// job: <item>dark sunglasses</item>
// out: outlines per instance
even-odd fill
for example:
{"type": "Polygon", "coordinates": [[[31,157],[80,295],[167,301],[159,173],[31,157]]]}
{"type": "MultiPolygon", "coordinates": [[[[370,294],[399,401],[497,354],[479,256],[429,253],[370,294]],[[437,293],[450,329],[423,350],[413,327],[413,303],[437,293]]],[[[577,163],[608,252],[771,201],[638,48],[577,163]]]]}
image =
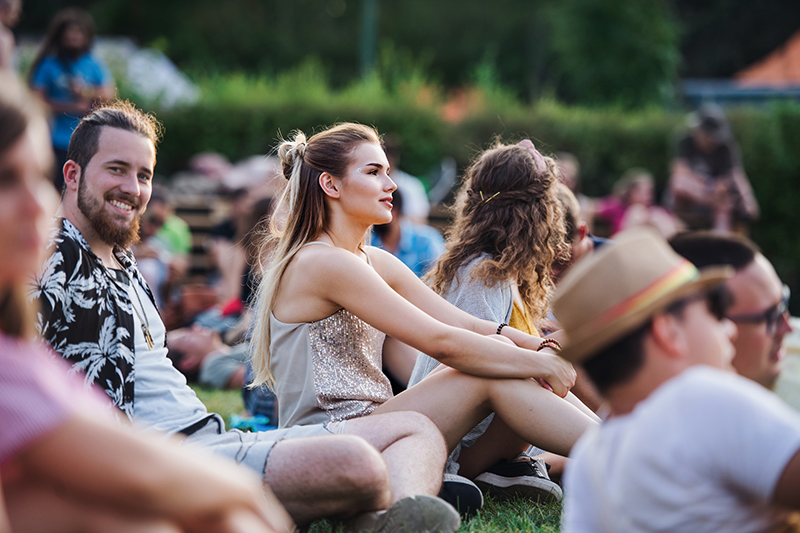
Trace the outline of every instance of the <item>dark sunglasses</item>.
{"type": "Polygon", "coordinates": [[[784,284],[782,290],[782,298],[777,304],[760,313],[751,314],[729,315],[728,318],[735,323],[740,324],[744,323],[751,324],[766,323],[767,333],[771,335],[776,331],[780,318],[786,315],[788,308],[791,292],[789,287],[784,284]]]}

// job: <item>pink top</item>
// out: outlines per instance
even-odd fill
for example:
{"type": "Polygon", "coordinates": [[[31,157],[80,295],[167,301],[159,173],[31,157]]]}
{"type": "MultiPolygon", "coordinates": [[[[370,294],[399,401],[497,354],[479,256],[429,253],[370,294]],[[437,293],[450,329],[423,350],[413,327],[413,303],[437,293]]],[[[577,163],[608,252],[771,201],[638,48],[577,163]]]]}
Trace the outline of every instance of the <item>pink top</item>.
{"type": "Polygon", "coordinates": [[[101,417],[107,416],[108,411],[105,407],[108,403],[106,396],[84,386],[82,378],[69,374],[69,366],[44,346],[19,339],[0,333],[0,464],[4,463],[33,442],[59,427],[77,412],[95,412],[101,417]]]}

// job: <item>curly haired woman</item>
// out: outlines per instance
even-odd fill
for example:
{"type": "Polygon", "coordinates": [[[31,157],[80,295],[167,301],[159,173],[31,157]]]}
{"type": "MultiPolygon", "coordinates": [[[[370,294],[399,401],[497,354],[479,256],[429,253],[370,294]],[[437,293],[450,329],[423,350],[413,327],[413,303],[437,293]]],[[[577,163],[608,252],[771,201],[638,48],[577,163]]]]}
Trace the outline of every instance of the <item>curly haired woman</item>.
{"type": "MultiPolygon", "coordinates": [[[[541,155],[529,139],[515,145],[498,144],[480,154],[468,170],[454,207],[454,221],[447,234],[447,249],[426,279],[435,291],[455,306],[480,319],[506,324],[529,335],[539,336],[537,325],[547,312],[547,298],[552,287],[551,270],[554,261],[566,252],[564,217],[556,192],[557,169],[555,160],[541,155]]],[[[520,494],[538,497],[544,493],[559,494],[560,490],[549,480],[544,464],[519,453],[528,448],[528,442],[512,431],[502,420],[490,415],[466,436],[459,454],[452,455],[449,468],[453,471],[452,460],[458,460],[461,474],[476,481],[484,489],[499,495],[520,494]],[[517,461],[512,464],[506,460],[516,457],[517,461]]],[[[438,366],[439,362],[420,352],[409,385],[418,383],[438,366]]],[[[591,416],[590,412],[570,393],[566,399],[591,416]]]]}

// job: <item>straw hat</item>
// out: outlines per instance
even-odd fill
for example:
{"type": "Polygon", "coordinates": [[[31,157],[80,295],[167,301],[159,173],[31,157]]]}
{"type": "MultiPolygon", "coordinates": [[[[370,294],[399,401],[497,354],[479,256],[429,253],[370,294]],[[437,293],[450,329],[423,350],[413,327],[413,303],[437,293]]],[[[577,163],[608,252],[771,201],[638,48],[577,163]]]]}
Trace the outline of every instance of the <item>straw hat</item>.
{"type": "Polygon", "coordinates": [[[719,284],[731,276],[733,272],[729,267],[715,267],[701,271],[673,251],[660,234],[649,228],[637,227],[623,232],[608,245],[579,262],[568,271],[558,286],[552,308],[567,337],[561,356],[577,364],[635,330],[659,311],[684,297],[719,284]]]}

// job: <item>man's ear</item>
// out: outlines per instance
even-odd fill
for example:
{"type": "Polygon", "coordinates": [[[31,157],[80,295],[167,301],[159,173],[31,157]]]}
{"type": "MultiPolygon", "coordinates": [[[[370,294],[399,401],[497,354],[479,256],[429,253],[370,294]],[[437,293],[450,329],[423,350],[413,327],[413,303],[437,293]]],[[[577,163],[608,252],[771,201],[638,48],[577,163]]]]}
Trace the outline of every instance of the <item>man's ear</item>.
{"type": "Polygon", "coordinates": [[[79,179],[81,175],[81,167],[74,160],[67,160],[63,168],[63,175],[66,188],[73,191],[78,191],[79,179]]]}
{"type": "Polygon", "coordinates": [[[324,193],[328,196],[332,198],[339,198],[340,194],[338,190],[338,180],[329,173],[323,172],[319,178],[319,183],[324,193]]]}
{"type": "Polygon", "coordinates": [[[664,353],[673,358],[680,359],[686,357],[686,338],[682,327],[680,318],[672,314],[664,313],[659,313],[654,316],[652,320],[652,336],[654,341],[661,349],[664,353]]]}

